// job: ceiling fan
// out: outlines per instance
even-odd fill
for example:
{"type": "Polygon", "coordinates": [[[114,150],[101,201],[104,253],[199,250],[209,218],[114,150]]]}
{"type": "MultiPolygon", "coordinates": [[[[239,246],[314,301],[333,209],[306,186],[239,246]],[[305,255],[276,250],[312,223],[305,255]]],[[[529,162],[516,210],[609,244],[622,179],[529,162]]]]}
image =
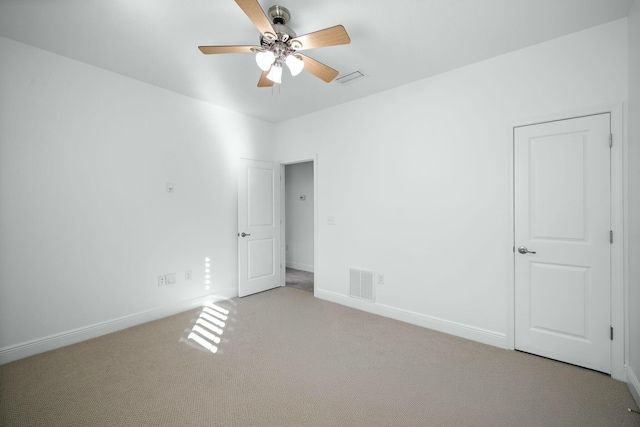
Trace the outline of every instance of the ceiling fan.
{"type": "Polygon", "coordinates": [[[258,87],[271,87],[275,83],[281,83],[283,65],[287,65],[293,76],[297,75],[304,69],[327,83],[332,81],[340,72],[298,52],[302,50],[345,44],[350,44],[350,39],[342,24],[300,36],[286,25],[291,15],[286,7],[278,6],[270,7],[266,15],[257,0],[234,0],[240,7],[261,33],[259,45],[215,46],[199,46],[200,51],[205,54],[242,53],[255,53],[258,66],[263,71],[258,83],[258,87]]]}

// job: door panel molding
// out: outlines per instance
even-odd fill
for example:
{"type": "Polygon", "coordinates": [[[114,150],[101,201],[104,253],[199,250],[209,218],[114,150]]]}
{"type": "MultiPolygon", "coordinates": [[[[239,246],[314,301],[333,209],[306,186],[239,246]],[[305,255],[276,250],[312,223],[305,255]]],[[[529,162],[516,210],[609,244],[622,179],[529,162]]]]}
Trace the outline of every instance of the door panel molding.
{"type": "Polygon", "coordinates": [[[626,220],[623,214],[626,202],[624,197],[626,161],[622,155],[626,150],[626,134],[623,127],[623,102],[615,103],[540,116],[520,119],[509,123],[505,130],[505,141],[507,145],[505,164],[507,182],[506,227],[507,243],[504,253],[506,267],[505,271],[506,309],[505,330],[507,349],[515,349],[515,263],[514,198],[514,144],[515,128],[519,127],[606,113],[611,114],[611,132],[613,136],[613,145],[611,149],[611,228],[615,236],[611,247],[611,325],[615,330],[611,348],[611,377],[626,382],[625,364],[628,359],[625,348],[628,341],[626,323],[625,296],[626,292],[625,277],[626,256],[624,234],[626,220]]]}

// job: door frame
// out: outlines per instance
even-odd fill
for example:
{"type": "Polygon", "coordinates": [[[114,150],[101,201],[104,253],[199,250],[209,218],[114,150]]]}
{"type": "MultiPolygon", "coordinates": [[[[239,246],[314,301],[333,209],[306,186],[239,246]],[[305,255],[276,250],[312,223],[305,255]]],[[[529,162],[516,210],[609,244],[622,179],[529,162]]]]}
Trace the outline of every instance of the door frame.
{"type": "Polygon", "coordinates": [[[505,247],[506,285],[507,318],[506,323],[506,344],[508,349],[515,350],[515,264],[514,241],[515,237],[514,154],[515,127],[518,127],[605,113],[610,113],[611,121],[611,132],[613,136],[613,145],[611,149],[611,225],[614,235],[614,240],[611,248],[611,324],[614,329],[614,338],[611,345],[611,377],[617,380],[626,381],[625,364],[629,357],[625,352],[628,343],[626,307],[627,292],[625,268],[627,264],[624,233],[625,227],[624,210],[626,202],[624,191],[626,187],[626,167],[624,154],[626,150],[626,134],[623,127],[623,103],[618,103],[553,114],[545,116],[522,119],[509,123],[507,133],[508,149],[507,169],[507,210],[506,233],[509,247],[505,247]]]}
{"type": "Polygon", "coordinates": [[[286,179],[285,174],[285,166],[301,163],[311,162],[313,166],[313,186],[314,192],[313,201],[314,205],[313,216],[313,228],[314,268],[314,297],[317,289],[318,277],[318,210],[318,155],[316,154],[312,157],[302,157],[290,159],[284,161],[280,161],[281,173],[281,196],[281,253],[282,265],[281,286],[286,286],[286,219],[285,198],[286,192],[285,183],[286,179]]]}

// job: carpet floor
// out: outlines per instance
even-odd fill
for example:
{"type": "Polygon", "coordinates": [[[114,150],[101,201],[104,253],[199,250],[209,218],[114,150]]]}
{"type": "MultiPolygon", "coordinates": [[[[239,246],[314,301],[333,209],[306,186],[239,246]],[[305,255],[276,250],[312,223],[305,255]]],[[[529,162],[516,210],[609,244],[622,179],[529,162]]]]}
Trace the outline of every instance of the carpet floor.
{"type": "Polygon", "coordinates": [[[640,417],[626,409],[636,407],[626,385],[603,374],[519,352],[496,348],[316,299],[311,293],[284,287],[247,297],[218,302],[216,308],[191,311],[0,366],[0,426],[455,426],[640,426],[640,417]],[[220,319],[226,309],[228,316],[216,335],[222,337],[214,354],[189,337],[200,320],[220,319]]]}
{"type": "Polygon", "coordinates": [[[287,287],[292,287],[314,293],[314,273],[309,272],[290,268],[286,268],[286,277],[285,281],[287,287]]]}

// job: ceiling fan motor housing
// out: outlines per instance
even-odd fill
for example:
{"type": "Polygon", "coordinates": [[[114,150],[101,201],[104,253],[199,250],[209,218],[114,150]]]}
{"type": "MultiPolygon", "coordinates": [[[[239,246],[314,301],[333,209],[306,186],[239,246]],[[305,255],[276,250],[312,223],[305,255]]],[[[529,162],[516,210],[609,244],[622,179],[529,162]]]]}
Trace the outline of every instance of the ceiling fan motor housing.
{"type": "Polygon", "coordinates": [[[260,45],[267,50],[277,42],[287,42],[296,36],[295,32],[285,24],[290,20],[290,13],[286,8],[279,6],[272,6],[269,10],[268,14],[269,16],[269,20],[275,33],[275,35],[269,31],[260,35],[260,45]]]}
{"type": "Polygon", "coordinates": [[[269,19],[272,24],[286,24],[290,19],[291,15],[288,9],[282,6],[275,5],[270,7],[268,11],[268,15],[269,19]]]}
{"type": "Polygon", "coordinates": [[[298,36],[286,23],[290,20],[291,14],[285,7],[274,5],[269,8],[268,12],[268,16],[274,30],[277,38],[273,39],[269,34],[260,36],[260,45],[265,49],[274,52],[276,57],[282,59],[289,55],[294,53],[296,49],[302,47],[296,42],[292,43],[290,42],[298,36]]]}

